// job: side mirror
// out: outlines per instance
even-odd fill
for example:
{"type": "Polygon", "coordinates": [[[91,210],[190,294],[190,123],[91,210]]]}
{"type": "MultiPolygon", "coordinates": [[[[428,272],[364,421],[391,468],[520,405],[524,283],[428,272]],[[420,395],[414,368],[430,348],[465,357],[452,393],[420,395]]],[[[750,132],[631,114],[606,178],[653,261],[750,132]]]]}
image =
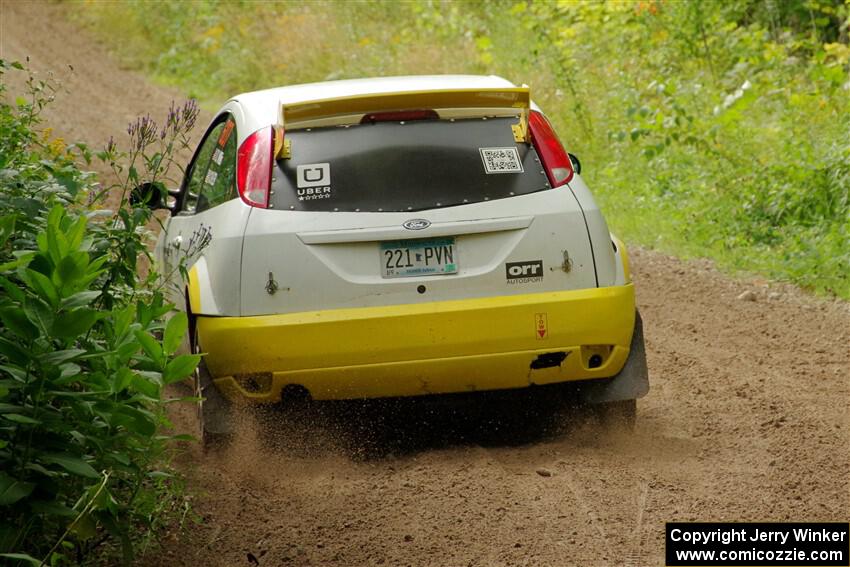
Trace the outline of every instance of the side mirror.
{"type": "Polygon", "coordinates": [[[172,210],[167,201],[167,196],[170,194],[161,183],[152,183],[148,182],[135,187],[130,194],[130,204],[134,206],[144,206],[153,210],[162,209],[172,210]]]}
{"type": "Polygon", "coordinates": [[[574,172],[577,174],[581,174],[581,163],[577,156],[571,153],[567,153],[572,164],[574,172]]]}

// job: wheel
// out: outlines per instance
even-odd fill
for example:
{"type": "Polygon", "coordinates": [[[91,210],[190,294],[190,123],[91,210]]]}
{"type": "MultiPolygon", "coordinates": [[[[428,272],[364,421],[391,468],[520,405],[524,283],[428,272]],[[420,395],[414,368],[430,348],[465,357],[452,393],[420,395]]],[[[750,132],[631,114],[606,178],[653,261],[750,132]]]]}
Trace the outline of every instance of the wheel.
{"type": "Polygon", "coordinates": [[[604,426],[609,427],[618,427],[630,431],[634,430],[636,423],[636,399],[618,401],[601,403],[592,406],[594,411],[604,426]]]}
{"type": "MultiPolygon", "coordinates": [[[[210,375],[203,357],[194,373],[193,387],[195,396],[197,400],[197,412],[198,434],[201,443],[206,447],[216,443],[227,442],[233,434],[232,405],[221,393],[215,385],[210,375]]],[[[198,341],[197,330],[195,327],[192,349],[198,355],[201,351],[198,341]]]]}

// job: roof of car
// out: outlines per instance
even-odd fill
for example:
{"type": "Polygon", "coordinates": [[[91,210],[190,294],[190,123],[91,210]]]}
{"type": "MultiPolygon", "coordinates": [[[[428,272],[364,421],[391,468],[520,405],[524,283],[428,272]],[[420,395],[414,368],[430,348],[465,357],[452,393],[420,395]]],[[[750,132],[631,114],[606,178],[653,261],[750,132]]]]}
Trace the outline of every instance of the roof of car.
{"type": "Polygon", "coordinates": [[[464,89],[514,87],[513,83],[499,76],[457,75],[420,75],[343,80],[311,83],[287,86],[239,94],[230,100],[239,102],[245,112],[250,114],[252,120],[259,124],[269,124],[277,120],[280,103],[288,104],[340,97],[398,92],[449,89],[464,89]]]}

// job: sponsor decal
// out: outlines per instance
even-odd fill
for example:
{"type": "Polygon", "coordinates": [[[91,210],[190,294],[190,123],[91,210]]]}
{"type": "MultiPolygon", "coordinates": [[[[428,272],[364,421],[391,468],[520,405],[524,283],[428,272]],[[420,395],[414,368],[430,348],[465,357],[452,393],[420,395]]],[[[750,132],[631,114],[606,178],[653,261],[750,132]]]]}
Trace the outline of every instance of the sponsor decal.
{"type": "Polygon", "coordinates": [[[509,262],[505,264],[507,284],[512,285],[513,284],[534,283],[543,281],[543,260],[535,260],[531,261],[509,262]]]}
{"type": "Polygon", "coordinates": [[[546,313],[536,313],[535,316],[535,335],[538,340],[542,340],[548,338],[548,321],[546,313]]]}
{"type": "Polygon", "coordinates": [[[224,147],[230,136],[233,129],[235,125],[235,122],[231,120],[228,120],[224,127],[218,140],[217,146],[224,147]]]}
{"type": "Polygon", "coordinates": [[[425,219],[410,219],[402,224],[403,228],[410,230],[422,230],[428,228],[431,224],[431,222],[425,219]]]}
{"type": "Polygon", "coordinates": [[[523,173],[523,168],[516,147],[505,147],[503,148],[479,148],[486,174],[517,173],[523,173]]]}
{"type": "Polygon", "coordinates": [[[211,186],[215,184],[217,177],[218,173],[211,169],[209,169],[206,176],[204,181],[205,183],[206,184],[211,186]]]}
{"type": "Polygon", "coordinates": [[[332,197],[332,190],[330,184],[330,163],[317,163],[297,166],[296,174],[297,196],[299,201],[306,201],[322,199],[328,199],[332,197]]]}
{"type": "Polygon", "coordinates": [[[296,189],[297,196],[299,201],[305,201],[331,198],[332,194],[331,191],[331,187],[327,186],[325,187],[311,187],[300,189],[296,189]]]}
{"type": "Polygon", "coordinates": [[[331,182],[330,175],[330,163],[316,163],[310,164],[298,165],[296,173],[297,188],[321,187],[330,186],[331,182]]]}

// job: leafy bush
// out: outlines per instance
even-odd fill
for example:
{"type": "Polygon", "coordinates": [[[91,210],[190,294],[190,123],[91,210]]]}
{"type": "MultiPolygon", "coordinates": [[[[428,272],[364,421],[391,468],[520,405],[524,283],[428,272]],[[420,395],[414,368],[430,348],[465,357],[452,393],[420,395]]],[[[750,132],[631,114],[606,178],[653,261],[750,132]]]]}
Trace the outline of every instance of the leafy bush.
{"type": "Polygon", "coordinates": [[[850,299],[850,213],[847,165],[850,161],[850,57],[848,0],[739,0],[723,2],[653,0],[580,2],[412,0],[408,2],[219,3],[213,0],[196,1],[189,12],[178,2],[160,2],[154,12],[144,0],[76,4],[76,13],[138,65],[215,103],[240,91],[316,80],[415,73],[494,73],[531,86],[535,98],[549,114],[569,149],[581,157],[585,176],[601,202],[611,226],[630,240],[681,254],[713,257],[728,268],[756,271],[850,299]]]}
{"type": "MultiPolygon", "coordinates": [[[[172,437],[159,434],[165,420],[163,387],[191,374],[198,362],[198,355],[174,355],[188,327],[184,314],[162,321],[171,309],[157,290],[137,280],[137,258],[146,252],[144,227],[151,217],[150,210],[130,206],[126,194],[130,184],[145,180],[132,164],[124,178],[115,212],[98,209],[109,192],[97,186],[91,174],[80,171],[76,161],[91,159],[86,146],[68,147],[38,131],[39,112],[52,99],[53,85],[29,75],[27,98],[0,104],[0,385],[0,553],[7,558],[53,565],[79,563],[108,538],[119,542],[126,562],[133,557],[133,545],[154,521],[144,508],[152,496],[167,498],[176,488],[164,454],[172,437]]],[[[122,156],[113,143],[100,155],[116,164],[124,159],[145,161],[144,175],[163,174],[168,153],[151,152],[153,140],[131,130],[131,154],[122,156]]],[[[194,120],[195,106],[189,105],[167,125],[161,140],[179,143],[194,120]]],[[[21,64],[0,61],[0,73],[26,71],[21,64]]]]}
{"type": "MultiPolygon", "coordinates": [[[[850,49],[847,45],[849,5],[825,1],[771,3],[741,0],[734,3],[709,3],[690,0],[679,2],[604,3],[589,5],[531,4],[525,18],[543,40],[537,46],[544,61],[567,57],[578,71],[571,77],[576,95],[596,122],[575,138],[590,165],[587,172],[615,227],[625,225],[627,236],[687,255],[713,256],[729,267],[760,272],[823,292],[850,298],[850,185],[846,174],[850,157],[850,49]],[[599,41],[600,28],[616,31],[617,41],[599,41]]],[[[583,124],[580,104],[559,117],[562,132],[571,132],[570,123],[583,124]]]]}

